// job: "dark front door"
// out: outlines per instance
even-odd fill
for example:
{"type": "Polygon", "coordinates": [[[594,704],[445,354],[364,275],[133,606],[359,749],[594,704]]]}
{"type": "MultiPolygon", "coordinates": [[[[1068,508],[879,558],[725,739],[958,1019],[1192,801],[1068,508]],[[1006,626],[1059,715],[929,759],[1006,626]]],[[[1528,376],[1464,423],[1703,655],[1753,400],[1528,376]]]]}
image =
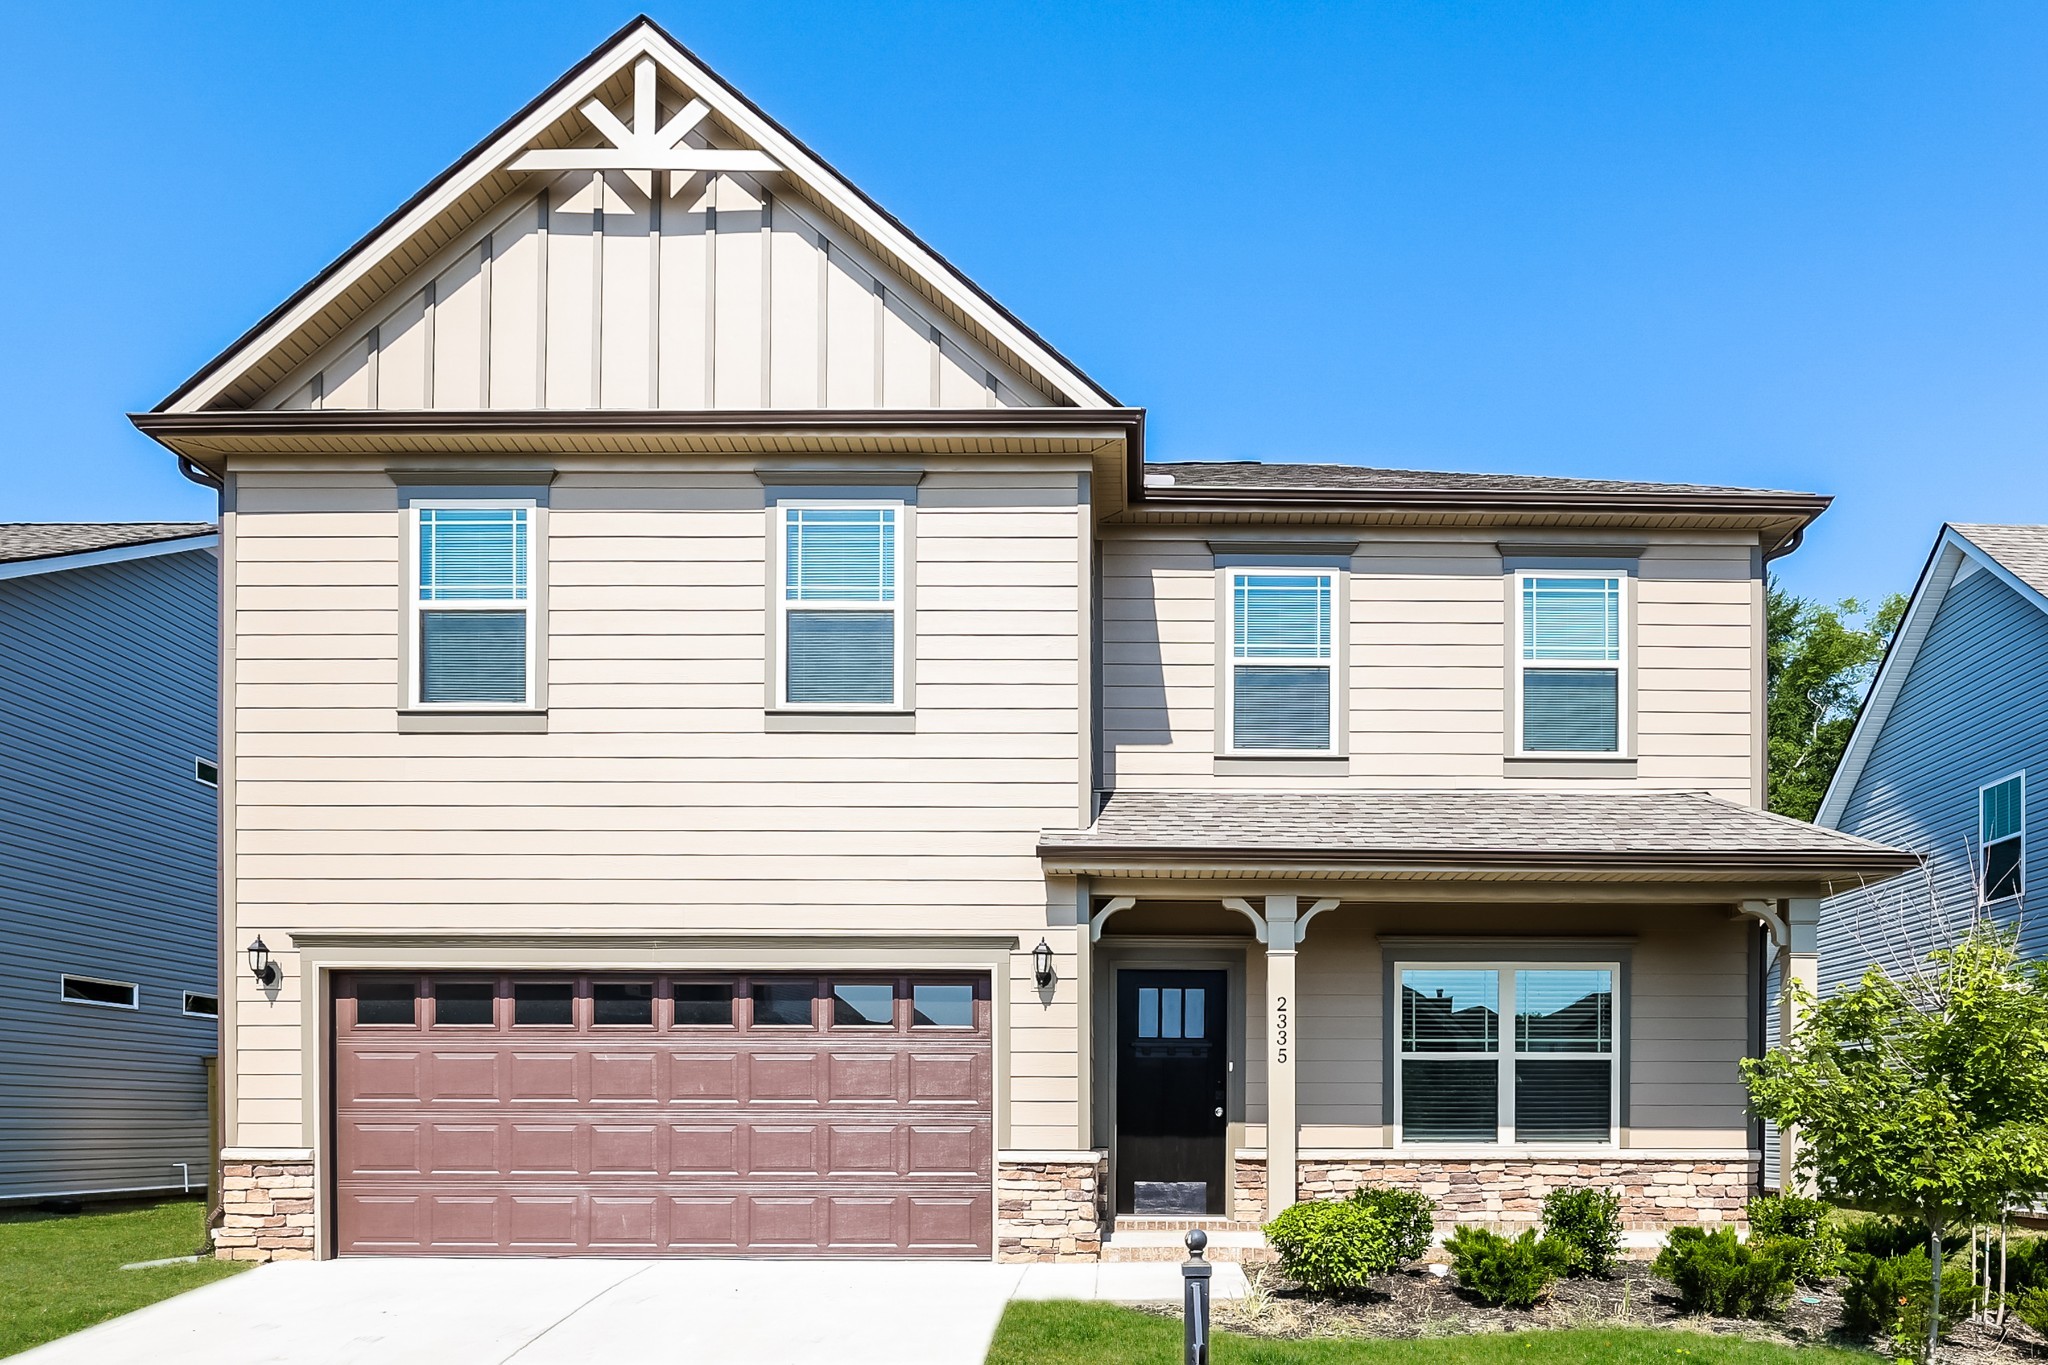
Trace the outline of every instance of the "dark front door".
{"type": "Polygon", "coordinates": [[[1121,970],[1118,975],[1117,1211],[1121,1213],[1196,1216],[1224,1212],[1227,1068],[1226,1021],[1226,973],[1219,971],[1121,970]]]}

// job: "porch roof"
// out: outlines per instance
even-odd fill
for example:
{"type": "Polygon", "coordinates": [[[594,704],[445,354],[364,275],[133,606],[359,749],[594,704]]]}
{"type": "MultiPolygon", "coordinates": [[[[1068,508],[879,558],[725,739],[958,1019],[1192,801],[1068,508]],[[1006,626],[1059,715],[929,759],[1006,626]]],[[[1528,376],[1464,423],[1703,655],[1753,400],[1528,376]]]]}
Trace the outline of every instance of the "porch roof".
{"type": "Polygon", "coordinates": [[[1313,792],[1201,791],[1121,791],[1108,794],[1096,820],[1086,829],[1042,831],[1037,849],[1049,870],[1093,873],[1145,868],[1158,872],[1303,867],[1347,869],[1352,876],[1502,876],[1725,880],[1758,876],[1829,882],[1865,882],[1887,878],[1918,865],[1917,855],[1694,791],[1628,792],[1381,790],[1313,792]]]}

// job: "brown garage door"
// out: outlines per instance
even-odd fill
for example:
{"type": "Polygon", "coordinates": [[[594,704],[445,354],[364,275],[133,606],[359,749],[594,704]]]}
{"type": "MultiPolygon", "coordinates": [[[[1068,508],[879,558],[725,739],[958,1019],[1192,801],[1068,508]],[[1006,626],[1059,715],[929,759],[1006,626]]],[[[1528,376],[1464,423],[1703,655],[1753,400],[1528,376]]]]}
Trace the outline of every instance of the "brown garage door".
{"type": "Polygon", "coordinates": [[[340,1254],[987,1256],[992,1250],[991,1050],[987,980],[961,976],[435,975],[344,975],[334,999],[336,1239],[340,1254]]]}

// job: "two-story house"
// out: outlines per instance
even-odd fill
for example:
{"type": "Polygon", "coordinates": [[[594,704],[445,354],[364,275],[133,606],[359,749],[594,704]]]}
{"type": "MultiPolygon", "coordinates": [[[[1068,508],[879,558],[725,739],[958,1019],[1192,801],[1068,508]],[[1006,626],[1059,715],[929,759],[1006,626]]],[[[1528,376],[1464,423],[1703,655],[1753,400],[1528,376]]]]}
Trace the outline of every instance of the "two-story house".
{"type": "Polygon", "coordinates": [[[1873,964],[1895,973],[1925,967],[1927,952],[1952,943],[1980,921],[2019,931],[2021,950],[2035,957],[2048,950],[2048,928],[2026,914],[2028,895],[2048,873],[2038,854],[2047,833],[2037,788],[2048,768],[2048,712],[2040,701],[2048,682],[2048,526],[1945,525],[1933,548],[1817,816],[1817,823],[1913,850],[1926,858],[1922,875],[1843,891],[1823,904],[1820,983],[1825,991],[1853,983],[1873,964]]]}
{"type": "Polygon", "coordinates": [[[1736,1068],[1760,1033],[1763,925],[1811,967],[1814,909],[1829,887],[1906,866],[1894,850],[1762,813],[1763,571],[1827,502],[1802,493],[1285,464],[1147,464],[1143,410],[1121,404],[658,27],[640,19],[603,45],[137,423],[221,492],[224,560],[227,1003],[225,1254],[1097,1255],[1119,1219],[1249,1218],[1368,1179],[1432,1188],[1458,1217],[1516,1219],[1562,1179],[1620,1186],[1637,1223],[1738,1218],[1759,1162],[1736,1068]]]}

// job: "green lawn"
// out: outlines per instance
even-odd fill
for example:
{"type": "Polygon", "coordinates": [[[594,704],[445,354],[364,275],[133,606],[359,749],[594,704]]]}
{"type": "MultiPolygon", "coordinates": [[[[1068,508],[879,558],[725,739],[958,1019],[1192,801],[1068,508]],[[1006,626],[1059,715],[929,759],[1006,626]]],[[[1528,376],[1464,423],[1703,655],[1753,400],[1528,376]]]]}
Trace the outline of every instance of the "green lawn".
{"type": "MultiPolygon", "coordinates": [[[[1649,1365],[1650,1361],[1701,1365],[1872,1365],[1872,1355],[1824,1348],[1786,1348],[1680,1330],[1618,1330],[1538,1331],[1401,1341],[1265,1340],[1219,1332],[1211,1350],[1216,1365],[1509,1365],[1649,1365]]],[[[1097,1303],[1019,1302],[1007,1308],[986,1361],[992,1365],[1180,1365],[1183,1334],[1181,1322],[1097,1303]]]]}
{"type": "Polygon", "coordinates": [[[124,1272],[122,1264],[193,1254],[204,1250],[204,1203],[197,1200],[173,1200],[146,1206],[73,1215],[25,1214],[0,1216],[0,1356],[10,1355],[245,1269],[246,1263],[203,1261],[124,1272]]]}

